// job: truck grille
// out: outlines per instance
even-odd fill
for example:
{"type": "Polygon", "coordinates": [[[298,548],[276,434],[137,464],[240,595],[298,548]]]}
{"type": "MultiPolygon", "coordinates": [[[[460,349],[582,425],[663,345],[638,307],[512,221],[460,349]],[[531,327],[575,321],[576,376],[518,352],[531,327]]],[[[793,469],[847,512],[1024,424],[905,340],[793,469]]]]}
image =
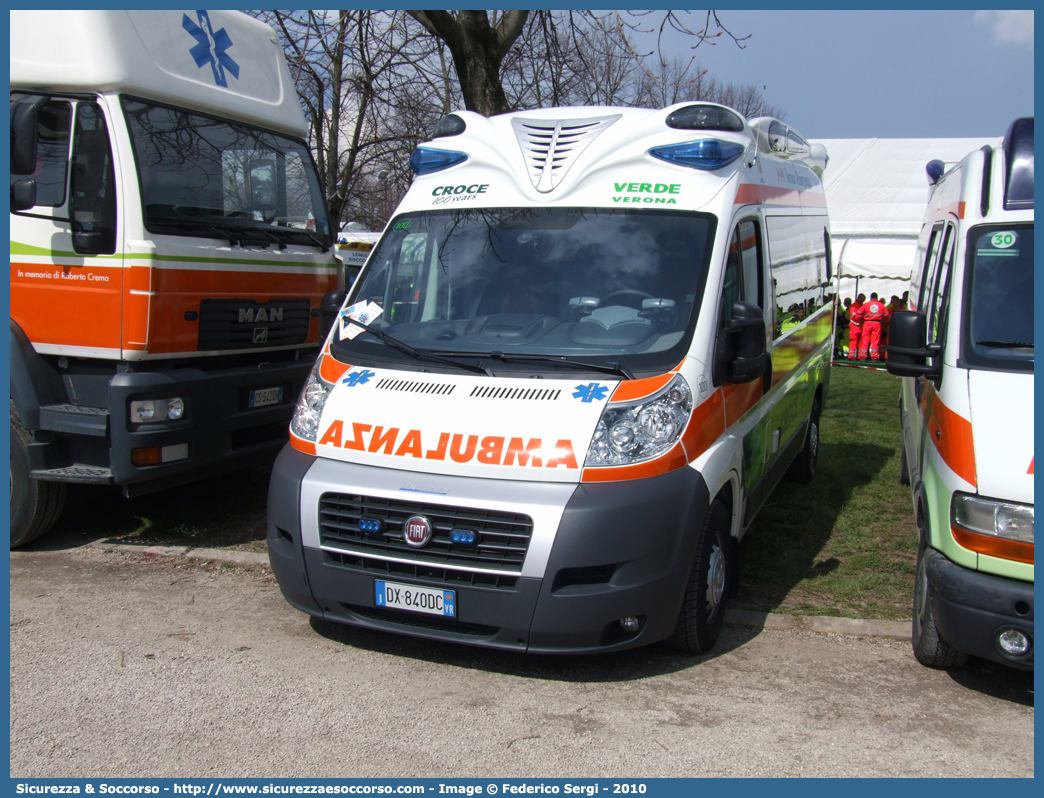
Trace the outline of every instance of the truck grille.
{"type": "Polygon", "coordinates": [[[455,566],[459,568],[482,568],[519,573],[532,535],[533,523],[529,516],[521,514],[378,498],[349,494],[324,494],[320,500],[320,529],[321,545],[371,555],[381,555],[434,566],[455,566]],[[423,515],[431,522],[433,529],[432,540],[419,550],[406,544],[403,534],[403,523],[413,515],[423,515]],[[471,547],[452,544],[449,536],[452,529],[467,529],[477,532],[477,544],[471,547]],[[378,519],[383,523],[382,533],[365,534],[359,530],[359,518],[378,519]]]}
{"type": "Polygon", "coordinates": [[[199,331],[197,349],[202,351],[262,348],[304,344],[307,340],[310,322],[310,301],[306,299],[272,299],[262,304],[250,299],[203,299],[200,303],[199,331]]]}

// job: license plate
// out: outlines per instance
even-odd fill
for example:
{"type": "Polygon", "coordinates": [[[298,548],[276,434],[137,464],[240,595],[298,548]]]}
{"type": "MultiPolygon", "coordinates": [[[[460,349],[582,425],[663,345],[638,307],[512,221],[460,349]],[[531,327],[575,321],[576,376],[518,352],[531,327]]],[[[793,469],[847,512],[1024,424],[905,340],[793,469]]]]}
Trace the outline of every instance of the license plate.
{"type": "Polygon", "coordinates": [[[251,408],[260,407],[280,403],[283,398],[283,389],[281,386],[271,388],[257,389],[250,392],[248,406],[251,408]]]}
{"type": "Polygon", "coordinates": [[[375,602],[377,607],[388,607],[447,617],[456,617],[455,606],[455,591],[433,589],[411,585],[375,580],[375,602]]]}

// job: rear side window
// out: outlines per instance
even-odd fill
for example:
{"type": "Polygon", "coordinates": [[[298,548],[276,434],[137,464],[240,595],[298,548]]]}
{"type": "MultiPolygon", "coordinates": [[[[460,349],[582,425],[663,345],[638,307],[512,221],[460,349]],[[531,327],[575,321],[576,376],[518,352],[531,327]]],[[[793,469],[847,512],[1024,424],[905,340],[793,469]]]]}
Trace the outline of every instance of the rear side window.
{"type": "MultiPolygon", "coordinates": [[[[70,132],[72,116],[71,103],[64,101],[52,100],[43,105],[38,112],[38,134],[36,167],[31,175],[11,175],[12,185],[16,180],[31,179],[36,182],[36,207],[59,207],[65,203],[69,155],[70,132]]],[[[27,95],[11,95],[12,101],[33,98],[27,95]]]]}

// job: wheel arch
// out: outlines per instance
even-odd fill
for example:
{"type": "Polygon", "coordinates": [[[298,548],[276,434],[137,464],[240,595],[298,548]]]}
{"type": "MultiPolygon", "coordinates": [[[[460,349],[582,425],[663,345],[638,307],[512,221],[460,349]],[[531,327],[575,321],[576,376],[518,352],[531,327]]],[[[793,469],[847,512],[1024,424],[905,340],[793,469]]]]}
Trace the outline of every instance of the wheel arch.
{"type": "Polygon", "coordinates": [[[65,402],[66,394],[60,374],[38,354],[17,322],[10,319],[10,398],[24,428],[28,430],[38,429],[40,425],[40,406],[65,402]]]}

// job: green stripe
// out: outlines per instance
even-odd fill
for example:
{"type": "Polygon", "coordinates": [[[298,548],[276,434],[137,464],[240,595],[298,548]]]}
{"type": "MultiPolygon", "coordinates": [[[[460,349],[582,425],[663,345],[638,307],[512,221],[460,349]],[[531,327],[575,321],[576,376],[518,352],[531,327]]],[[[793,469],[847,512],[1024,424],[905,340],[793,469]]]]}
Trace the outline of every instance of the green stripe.
{"type": "MultiPolygon", "coordinates": [[[[146,260],[172,262],[242,265],[273,266],[291,266],[329,270],[338,268],[336,262],[320,263],[301,261],[290,261],[236,258],[224,258],[185,256],[159,255],[150,253],[130,254],[120,253],[113,255],[88,256],[92,258],[103,258],[121,260],[146,260]]],[[[87,256],[72,251],[52,250],[17,242],[11,240],[11,255],[34,256],[50,258],[83,258],[87,256]]]]}

